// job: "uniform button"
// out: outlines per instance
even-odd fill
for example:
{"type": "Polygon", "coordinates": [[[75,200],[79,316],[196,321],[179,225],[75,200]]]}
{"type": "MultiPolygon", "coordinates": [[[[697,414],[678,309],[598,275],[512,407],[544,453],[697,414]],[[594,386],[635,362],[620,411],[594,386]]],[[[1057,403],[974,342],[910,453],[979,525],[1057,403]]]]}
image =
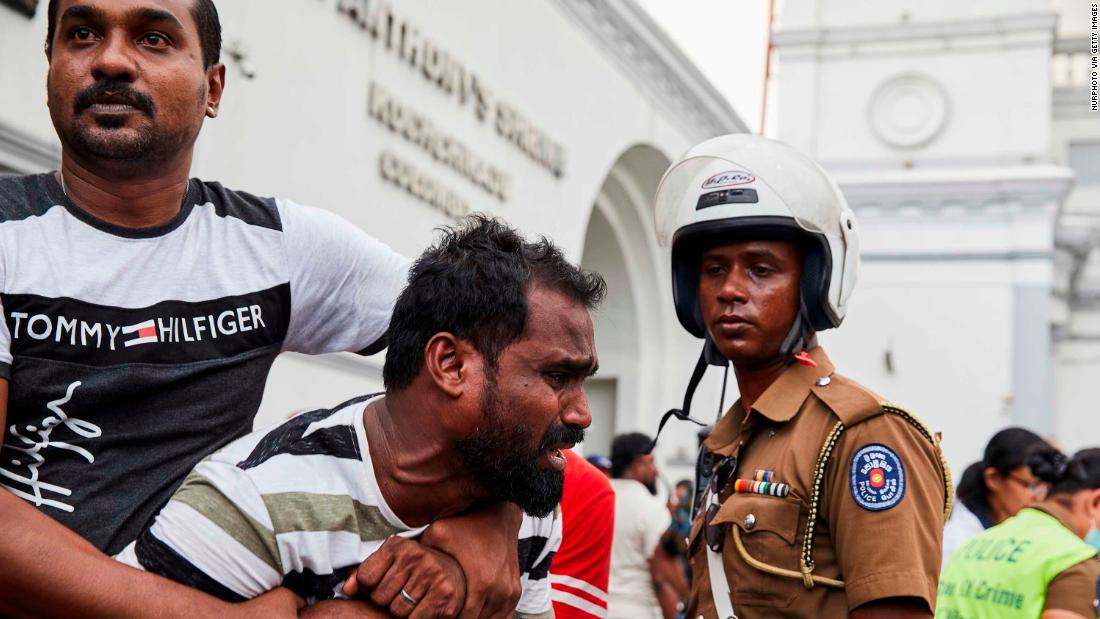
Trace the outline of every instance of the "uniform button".
{"type": "Polygon", "coordinates": [[[831,382],[831,378],[827,376],[822,376],[816,381],[816,385],[822,387],[828,386],[831,382]]]}
{"type": "Polygon", "coordinates": [[[745,518],[743,522],[744,528],[747,530],[752,530],[756,523],[756,519],[754,514],[750,513],[745,518]]]}

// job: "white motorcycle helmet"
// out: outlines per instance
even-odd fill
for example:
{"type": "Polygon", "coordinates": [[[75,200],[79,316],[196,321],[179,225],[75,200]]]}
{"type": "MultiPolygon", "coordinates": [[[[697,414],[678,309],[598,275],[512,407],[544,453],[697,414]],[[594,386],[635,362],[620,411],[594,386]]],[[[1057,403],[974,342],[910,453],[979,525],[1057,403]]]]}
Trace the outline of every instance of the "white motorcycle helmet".
{"type": "Polygon", "coordinates": [[[784,143],[746,133],[715,137],[693,147],[663,175],[655,197],[655,220],[659,243],[671,249],[673,295],[678,318],[685,330],[708,341],[706,356],[711,363],[725,365],[707,335],[698,304],[699,261],[705,248],[737,240],[766,239],[798,240],[803,245],[805,253],[801,279],[802,310],[782,348],[788,356],[801,352],[815,332],[840,326],[857,279],[859,263],[859,237],[855,217],[838,188],[818,164],[784,143]]]}

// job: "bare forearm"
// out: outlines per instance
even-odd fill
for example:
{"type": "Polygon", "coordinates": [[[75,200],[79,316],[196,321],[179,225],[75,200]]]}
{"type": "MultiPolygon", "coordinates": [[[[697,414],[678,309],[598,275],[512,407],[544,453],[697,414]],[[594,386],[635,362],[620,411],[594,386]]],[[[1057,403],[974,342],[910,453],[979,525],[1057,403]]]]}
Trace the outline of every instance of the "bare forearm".
{"type": "Polygon", "coordinates": [[[666,583],[662,582],[655,582],[656,593],[663,619],[675,619],[678,615],[678,606],[680,601],[673,588],[666,583]]]}
{"type": "Polygon", "coordinates": [[[690,595],[690,586],[679,559],[665,551],[663,547],[659,547],[654,558],[657,563],[656,567],[662,580],[673,589],[678,598],[685,601],[690,595]]]}
{"type": "Polygon", "coordinates": [[[522,511],[514,504],[497,501],[483,505],[476,509],[452,518],[437,521],[429,527],[421,538],[423,544],[452,556],[458,563],[465,574],[466,586],[465,602],[460,616],[464,619],[492,617],[497,618],[511,617],[521,594],[517,549],[519,528],[522,520],[522,511]]]}
{"type": "Polygon", "coordinates": [[[369,602],[356,600],[331,600],[321,602],[303,609],[297,615],[302,619],[388,619],[392,616],[389,612],[380,609],[369,602]]]}
{"type": "MultiPolygon", "coordinates": [[[[126,566],[103,554],[86,541],[5,490],[0,489],[0,522],[7,523],[8,534],[0,536],[0,616],[56,618],[76,617],[99,618],[156,618],[214,616],[222,618],[253,616],[255,605],[232,605],[177,583],[126,566]]],[[[293,617],[294,606],[290,605],[287,617],[293,617]]]]}
{"type": "MultiPolygon", "coordinates": [[[[234,606],[190,588],[126,566],[111,559],[75,533],[40,512],[6,490],[0,488],[0,521],[6,524],[8,534],[0,535],[0,616],[24,617],[157,618],[207,616],[232,617],[248,617],[254,605],[234,606]]],[[[0,378],[0,438],[5,427],[9,382],[0,378]]]]}
{"type": "Polygon", "coordinates": [[[664,619],[674,619],[678,614],[678,605],[681,599],[669,577],[669,561],[666,553],[659,546],[650,560],[650,573],[653,584],[664,619]]]}

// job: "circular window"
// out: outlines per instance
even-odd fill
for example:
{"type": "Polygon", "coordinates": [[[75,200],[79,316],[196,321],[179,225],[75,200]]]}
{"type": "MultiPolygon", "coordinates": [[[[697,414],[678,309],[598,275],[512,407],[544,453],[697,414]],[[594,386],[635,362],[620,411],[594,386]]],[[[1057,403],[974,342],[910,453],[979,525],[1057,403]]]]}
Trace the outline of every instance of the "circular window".
{"type": "Polygon", "coordinates": [[[949,107],[947,94],[939,84],[929,77],[917,74],[903,74],[889,79],[879,86],[872,95],[869,107],[869,119],[873,132],[886,145],[896,148],[916,148],[929,144],[939,135],[947,124],[949,107]]]}

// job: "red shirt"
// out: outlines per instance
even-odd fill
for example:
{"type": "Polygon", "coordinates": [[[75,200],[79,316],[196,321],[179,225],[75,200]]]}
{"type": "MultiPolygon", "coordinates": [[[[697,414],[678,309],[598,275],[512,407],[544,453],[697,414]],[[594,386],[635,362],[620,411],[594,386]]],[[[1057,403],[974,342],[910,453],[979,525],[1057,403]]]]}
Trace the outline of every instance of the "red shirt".
{"type": "Polygon", "coordinates": [[[563,538],[560,548],[553,558],[550,570],[551,592],[555,616],[559,619],[580,619],[605,618],[607,614],[607,594],[614,520],[614,494],[610,482],[603,473],[571,450],[564,450],[566,461],[564,489],[561,503],[563,538]]]}

